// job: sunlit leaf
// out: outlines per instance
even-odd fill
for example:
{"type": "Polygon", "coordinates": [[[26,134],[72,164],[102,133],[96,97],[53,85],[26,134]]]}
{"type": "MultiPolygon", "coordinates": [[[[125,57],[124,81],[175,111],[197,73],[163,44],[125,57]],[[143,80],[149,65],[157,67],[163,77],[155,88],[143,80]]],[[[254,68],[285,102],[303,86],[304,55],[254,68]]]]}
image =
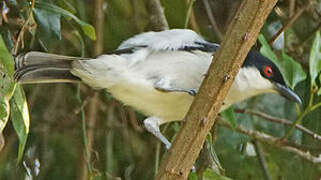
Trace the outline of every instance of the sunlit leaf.
{"type": "Polygon", "coordinates": [[[15,86],[15,84],[12,78],[12,76],[14,72],[14,64],[12,56],[10,54],[7,49],[1,36],[0,37],[0,133],[2,132],[8,120],[10,110],[9,101],[13,93],[15,86]]]}
{"type": "Polygon", "coordinates": [[[5,127],[7,123],[8,117],[9,117],[10,107],[8,101],[6,99],[0,98],[0,132],[2,132],[5,127]]]}
{"type": "Polygon", "coordinates": [[[25,95],[20,85],[18,85],[15,90],[13,97],[10,102],[11,108],[11,113],[10,118],[13,124],[13,126],[18,136],[19,140],[18,162],[21,160],[29,132],[29,125],[30,123],[28,106],[27,104],[25,95]]]}
{"type": "Polygon", "coordinates": [[[283,50],[282,55],[283,61],[282,61],[284,69],[284,74],[283,74],[288,81],[289,85],[292,89],[300,82],[306,79],[307,76],[302,67],[301,64],[292,59],[292,57],[288,56],[283,50]]]}
{"type": "Polygon", "coordinates": [[[320,31],[316,33],[316,37],[315,38],[310,52],[309,67],[311,78],[311,84],[315,84],[315,81],[318,75],[321,70],[321,46],[320,31]]]}
{"type": "Polygon", "coordinates": [[[227,122],[232,126],[230,127],[235,128],[237,124],[234,111],[234,109],[231,105],[231,107],[227,109],[220,113],[223,118],[227,120],[227,122]]]}
{"type": "Polygon", "coordinates": [[[97,39],[96,38],[95,29],[92,25],[85,23],[82,21],[79,22],[79,23],[81,26],[84,33],[93,40],[97,39]]]}
{"type": "Polygon", "coordinates": [[[29,127],[29,117],[28,110],[25,98],[22,89],[18,86],[15,91],[15,83],[12,78],[14,71],[14,62],[12,57],[6,48],[1,36],[0,37],[0,132],[2,132],[7,122],[9,116],[9,112],[11,111],[11,118],[14,125],[15,130],[18,135],[20,143],[19,146],[18,159],[21,159],[26,140],[29,127]],[[14,98],[10,102],[11,106],[12,106],[11,110],[10,110],[9,101],[13,95],[14,98]]]}
{"type": "Polygon", "coordinates": [[[54,13],[62,15],[62,16],[71,18],[80,25],[83,31],[87,36],[93,40],[97,39],[96,38],[95,30],[93,26],[80,20],[80,19],[70,12],[66,10],[55,5],[49,3],[41,2],[37,1],[36,3],[36,7],[39,8],[49,11],[54,12],[54,13]]]}
{"type": "Polygon", "coordinates": [[[40,30],[44,32],[41,33],[44,34],[47,36],[54,36],[58,39],[61,39],[61,25],[60,21],[61,15],[56,13],[38,8],[34,8],[33,11],[38,25],[40,30]]]}
{"type": "Polygon", "coordinates": [[[206,180],[232,180],[232,179],[225,176],[220,175],[218,174],[214,171],[208,168],[208,170],[207,168],[203,174],[203,178],[201,179],[206,180]]]}

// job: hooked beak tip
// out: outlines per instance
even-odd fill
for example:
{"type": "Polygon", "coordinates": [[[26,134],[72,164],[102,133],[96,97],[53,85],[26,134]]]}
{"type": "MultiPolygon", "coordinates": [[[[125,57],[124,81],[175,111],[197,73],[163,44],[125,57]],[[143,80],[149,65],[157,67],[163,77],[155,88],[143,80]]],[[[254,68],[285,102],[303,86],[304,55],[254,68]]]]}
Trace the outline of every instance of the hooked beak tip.
{"type": "Polygon", "coordinates": [[[291,101],[295,102],[300,105],[302,105],[302,101],[301,99],[294,91],[287,87],[278,83],[275,83],[275,89],[284,97],[291,101]]]}

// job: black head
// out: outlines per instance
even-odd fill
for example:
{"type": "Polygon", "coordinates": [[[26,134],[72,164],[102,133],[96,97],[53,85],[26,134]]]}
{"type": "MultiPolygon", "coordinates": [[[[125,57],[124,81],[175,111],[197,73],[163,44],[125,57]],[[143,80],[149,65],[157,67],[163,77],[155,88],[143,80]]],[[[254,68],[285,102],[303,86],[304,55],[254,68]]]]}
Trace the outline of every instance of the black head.
{"type": "Polygon", "coordinates": [[[301,104],[301,100],[298,95],[293,92],[290,88],[288,88],[280,71],[278,67],[269,59],[265,57],[259,53],[255,51],[251,50],[248,54],[242,66],[243,67],[252,67],[250,66],[257,68],[262,76],[270,81],[274,86],[275,90],[281,94],[283,96],[292,101],[294,101],[300,104],[301,104]]]}
{"type": "Polygon", "coordinates": [[[285,82],[281,73],[277,66],[269,59],[265,57],[259,53],[255,51],[251,50],[248,54],[242,66],[243,67],[248,67],[253,66],[257,68],[260,71],[261,75],[267,79],[268,79],[273,82],[276,82],[282,85],[286,86],[285,82]]]}

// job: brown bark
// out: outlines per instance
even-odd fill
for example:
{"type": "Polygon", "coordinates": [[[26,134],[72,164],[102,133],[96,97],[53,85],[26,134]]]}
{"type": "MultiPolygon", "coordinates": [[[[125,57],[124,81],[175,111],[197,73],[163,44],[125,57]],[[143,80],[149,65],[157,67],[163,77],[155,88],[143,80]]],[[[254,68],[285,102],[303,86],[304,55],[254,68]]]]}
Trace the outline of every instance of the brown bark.
{"type": "Polygon", "coordinates": [[[255,42],[259,32],[266,18],[278,0],[244,0],[240,6],[237,12],[228,28],[228,30],[219,50],[215,55],[209,71],[202,84],[200,90],[195,99],[185,119],[185,123],[176,138],[171,149],[167,153],[161,166],[156,178],[157,180],[186,179],[194,162],[198,155],[208,133],[215,121],[217,115],[224,99],[232,83],[248,52],[255,42]]]}
{"type": "Polygon", "coordinates": [[[163,7],[162,6],[160,0],[147,0],[147,8],[150,15],[150,23],[151,29],[153,29],[155,31],[160,31],[168,29],[169,27],[168,23],[165,16],[163,7]]]}

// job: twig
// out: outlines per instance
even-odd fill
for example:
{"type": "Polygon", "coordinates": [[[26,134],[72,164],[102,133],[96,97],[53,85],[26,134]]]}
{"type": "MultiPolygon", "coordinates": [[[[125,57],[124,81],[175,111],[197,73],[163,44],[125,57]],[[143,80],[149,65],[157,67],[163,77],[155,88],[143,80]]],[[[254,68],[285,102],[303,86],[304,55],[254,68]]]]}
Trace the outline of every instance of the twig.
{"type": "MultiPolygon", "coordinates": [[[[312,155],[308,152],[305,152],[290,146],[286,145],[285,145],[284,141],[280,141],[280,139],[274,137],[264,133],[253,130],[249,130],[242,127],[242,126],[238,126],[234,128],[233,129],[238,132],[249,136],[263,143],[265,143],[281,149],[295,154],[306,160],[316,164],[321,164],[321,159],[320,157],[316,157],[312,155]]],[[[230,125],[225,121],[220,118],[218,118],[218,124],[228,128],[231,129],[230,125]]]]}
{"type": "Polygon", "coordinates": [[[91,96],[87,96],[82,102],[80,100],[81,104],[79,107],[75,108],[74,113],[76,115],[77,115],[82,112],[84,108],[88,103],[90,98],[89,97],[91,96]]]}
{"type": "Polygon", "coordinates": [[[104,40],[104,8],[103,10],[104,4],[104,0],[95,0],[95,10],[94,25],[96,32],[97,36],[96,41],[94,45],[94,50],[93,55],[95,56],[99,55],[103,52],[104,40]]]}
{"type": "Polygon", "coordinates": [[[212,27],[216,33],[219,40],[220,41],[224,40],[223,39],[223,36],[219,28],[213,15],[213,13],[209,3],[208,0],[203,0],[203,2],[207,15],[212,26],[212,27]]]}
{"type": "MultiPolygon", "coordinates": [[[[200,33],[200,29],[196,20],[195,13],[194,14],[194,9],[192,9],[190,20],[190,25],[193,30],[198,33],[200,33]]],[[[186,0],[188,1],[190,0],[186,0]]]]}
{"type": "MultiPolygon", "coordinates": [[[[265,113],[256,111],[241,109],[235,109],[235,112],[238,113],[248,114],[260,117],[269,121],[276,123],[284,124],[285,125],[290,126],[294,123],[290,121],[285,119],[274,117],[265,113]]],[[[301,125],[298,124],[294,127],[299,130],[309,135],[313,138],[319,141],[321,141],[321,136],[308,129],[301,125]]]]}
{"type": "MultiPolygon", "coordinates": [[[[97,108],[99,100],[98,99],[98,94],[96,91],[93,96],[89,101],[88,107],[87,126],[85,121],[83,121],[83,134],[84,138],[85,148],[84,152],[86,156],[86,163],[83,163],[83,171],[82,172],[81,179],[85,180],[89,178],[89,179],[93,178],[94,174],[93,173],[93,169],[91,166],[91,152],[93,148],[94,139],[94,135],[97,118],[97,108]],[[85,164],[88,164],[86,169],[84,169],[86,167],[85,164]]],[[[104,15],[103,6],[104,0],[95,0],[94,3],[95,14],[94,15],[94,25],[96,32],[97,37],[94,45],[94,49],[93,56],[96,56],[102,53],[103,49],[103,43],[104,15]]]]}
{"type": "Polygon", "coordinates": [[[113,146],[115,143],[115,130],[117,134],[117,130],[114,129],[116,123],[118,119],[115,116],[115,112],[116,106],[118,106],[115,100],[112,100],[108,102],[108,106],[106,103],[102,103],[103,106],[106,106],[106,110],[105,111],[103,111],[107,113],[106,124],[106,128],[108,129],[105,133],[105,148],[106,146],[105,152],[105,156],[107,160],[105,162],[105,167],[104,172],[110,172],[110,173],[114,172],[114,160],[113,162],[114,154],[113,146]]]}
{"type": "Polygon", "coordinates": [[[126,108],[129,118],[129,121],[133,128],[138,132],[142,132],[146,131],[138,124],[138,122],[135,112],[132,108],[126,108]]]}
{"type": "Polygon", "coordinates": [[[262,151],[261,147],[259,143],[255,138],[252,142],[253,142],[255,149],[255,150],[257,154],[258,159],[263,171],[265,179],[267,180],[271,180],[271,176],[270,176],[266,163],[266,159],[265,161],[264,155],[262,151]]]}
{"type": "Polygon", "coordinates": [[[295,8],[295,0],[289,0],[289,12],[288,16],[291,17],[293,16],[295,8]]]}
{"type": "Polygon", "coordinates": [[[5,145],[5,139],[1,131],[0,134],[0,153],[5,145]]]}
{"type": "Polygon", "coordinates": [[[189,3],[186,15],[184,26],[184,28],[187,28],[189,23],[189,19],[190,20],[193,8],[193,5],[196,0],[188,0],[189,2],[189,3]]]}
{"type": "Polygon", "coordinates": [[[153,30],[158,31],[169,29],[169,26],[165,16],[163,8],[159,0],[148,0],[148,9],[150,16],[150,23],[153,30]]]}
{"type": "Polygon", "coordinates": [[[296,119],[292,124],[288,131],[287,131],[283,137],[283,139],[287,139],[293,132],[297,125],[304,119],[306,115],[312,112],[316,109],[320,107],[321,106],[321,102],[320,102],[316,104],[312,105],[314,93],[313,94],[313,89],[312,87],[314,86],[311,86],[311,90],[309,104],[304,110],[302,110],[304,111],[299,113],[296,119]]]}
{"type": "Polygon", "coordinates": [[[302,14],[310,5],[310,3],[311,5],[310,0],[307,4],[298,10],[297,11],[286,23],[271,39],[269,42],[270,45],[272,46],[272,45],[277,38],[282,34],[282,32],[286,31],[289,27],[291,27],[293,23],[297,20],[297,18],[301,16],[302,14]]]}
{"type": "Polygon", "coordinates": [[[23,43],[24,35],[24,34],[31,20],[33,20],[33,25],[36,25],[34,19],[33,14],[33,10],[35,6],[35,0],[31,0],[31,7],[30,7],[28,16],[19,32],[16,43],[15,44],[13,51],[15,56],[18,52],[20,45],[22,46],[20,47],[24,47],[24,41],[23,43]]]}
{"type": "Polygon", "coordinates": [[[158,172],[160,159],[161,142],[159,140],[156,145],[155,160],[154,172],[154,176],[156,176],[158,172]]]}
{"type": "MultiPolygon", "coordinates": [[[[82,127],[83,143],[85,148],[83,152],[83,154],[86,156],[82,159],[81,168],[82,166],[82,170],[80,174],[80,179],[83,180],[88,179],[88,170],[92,175],[92,169],[90,161],[90,150],[88,147],[88,138],[86,128],[87,127],[86,123],[84,107],[82,105],[80,111],[81,113],[82,127]]],[[[81,99],[80,92],[80,85],[78,85],[77,91],[77,95],[76,95],[79,102],[83,104],[81,99]]]]}

